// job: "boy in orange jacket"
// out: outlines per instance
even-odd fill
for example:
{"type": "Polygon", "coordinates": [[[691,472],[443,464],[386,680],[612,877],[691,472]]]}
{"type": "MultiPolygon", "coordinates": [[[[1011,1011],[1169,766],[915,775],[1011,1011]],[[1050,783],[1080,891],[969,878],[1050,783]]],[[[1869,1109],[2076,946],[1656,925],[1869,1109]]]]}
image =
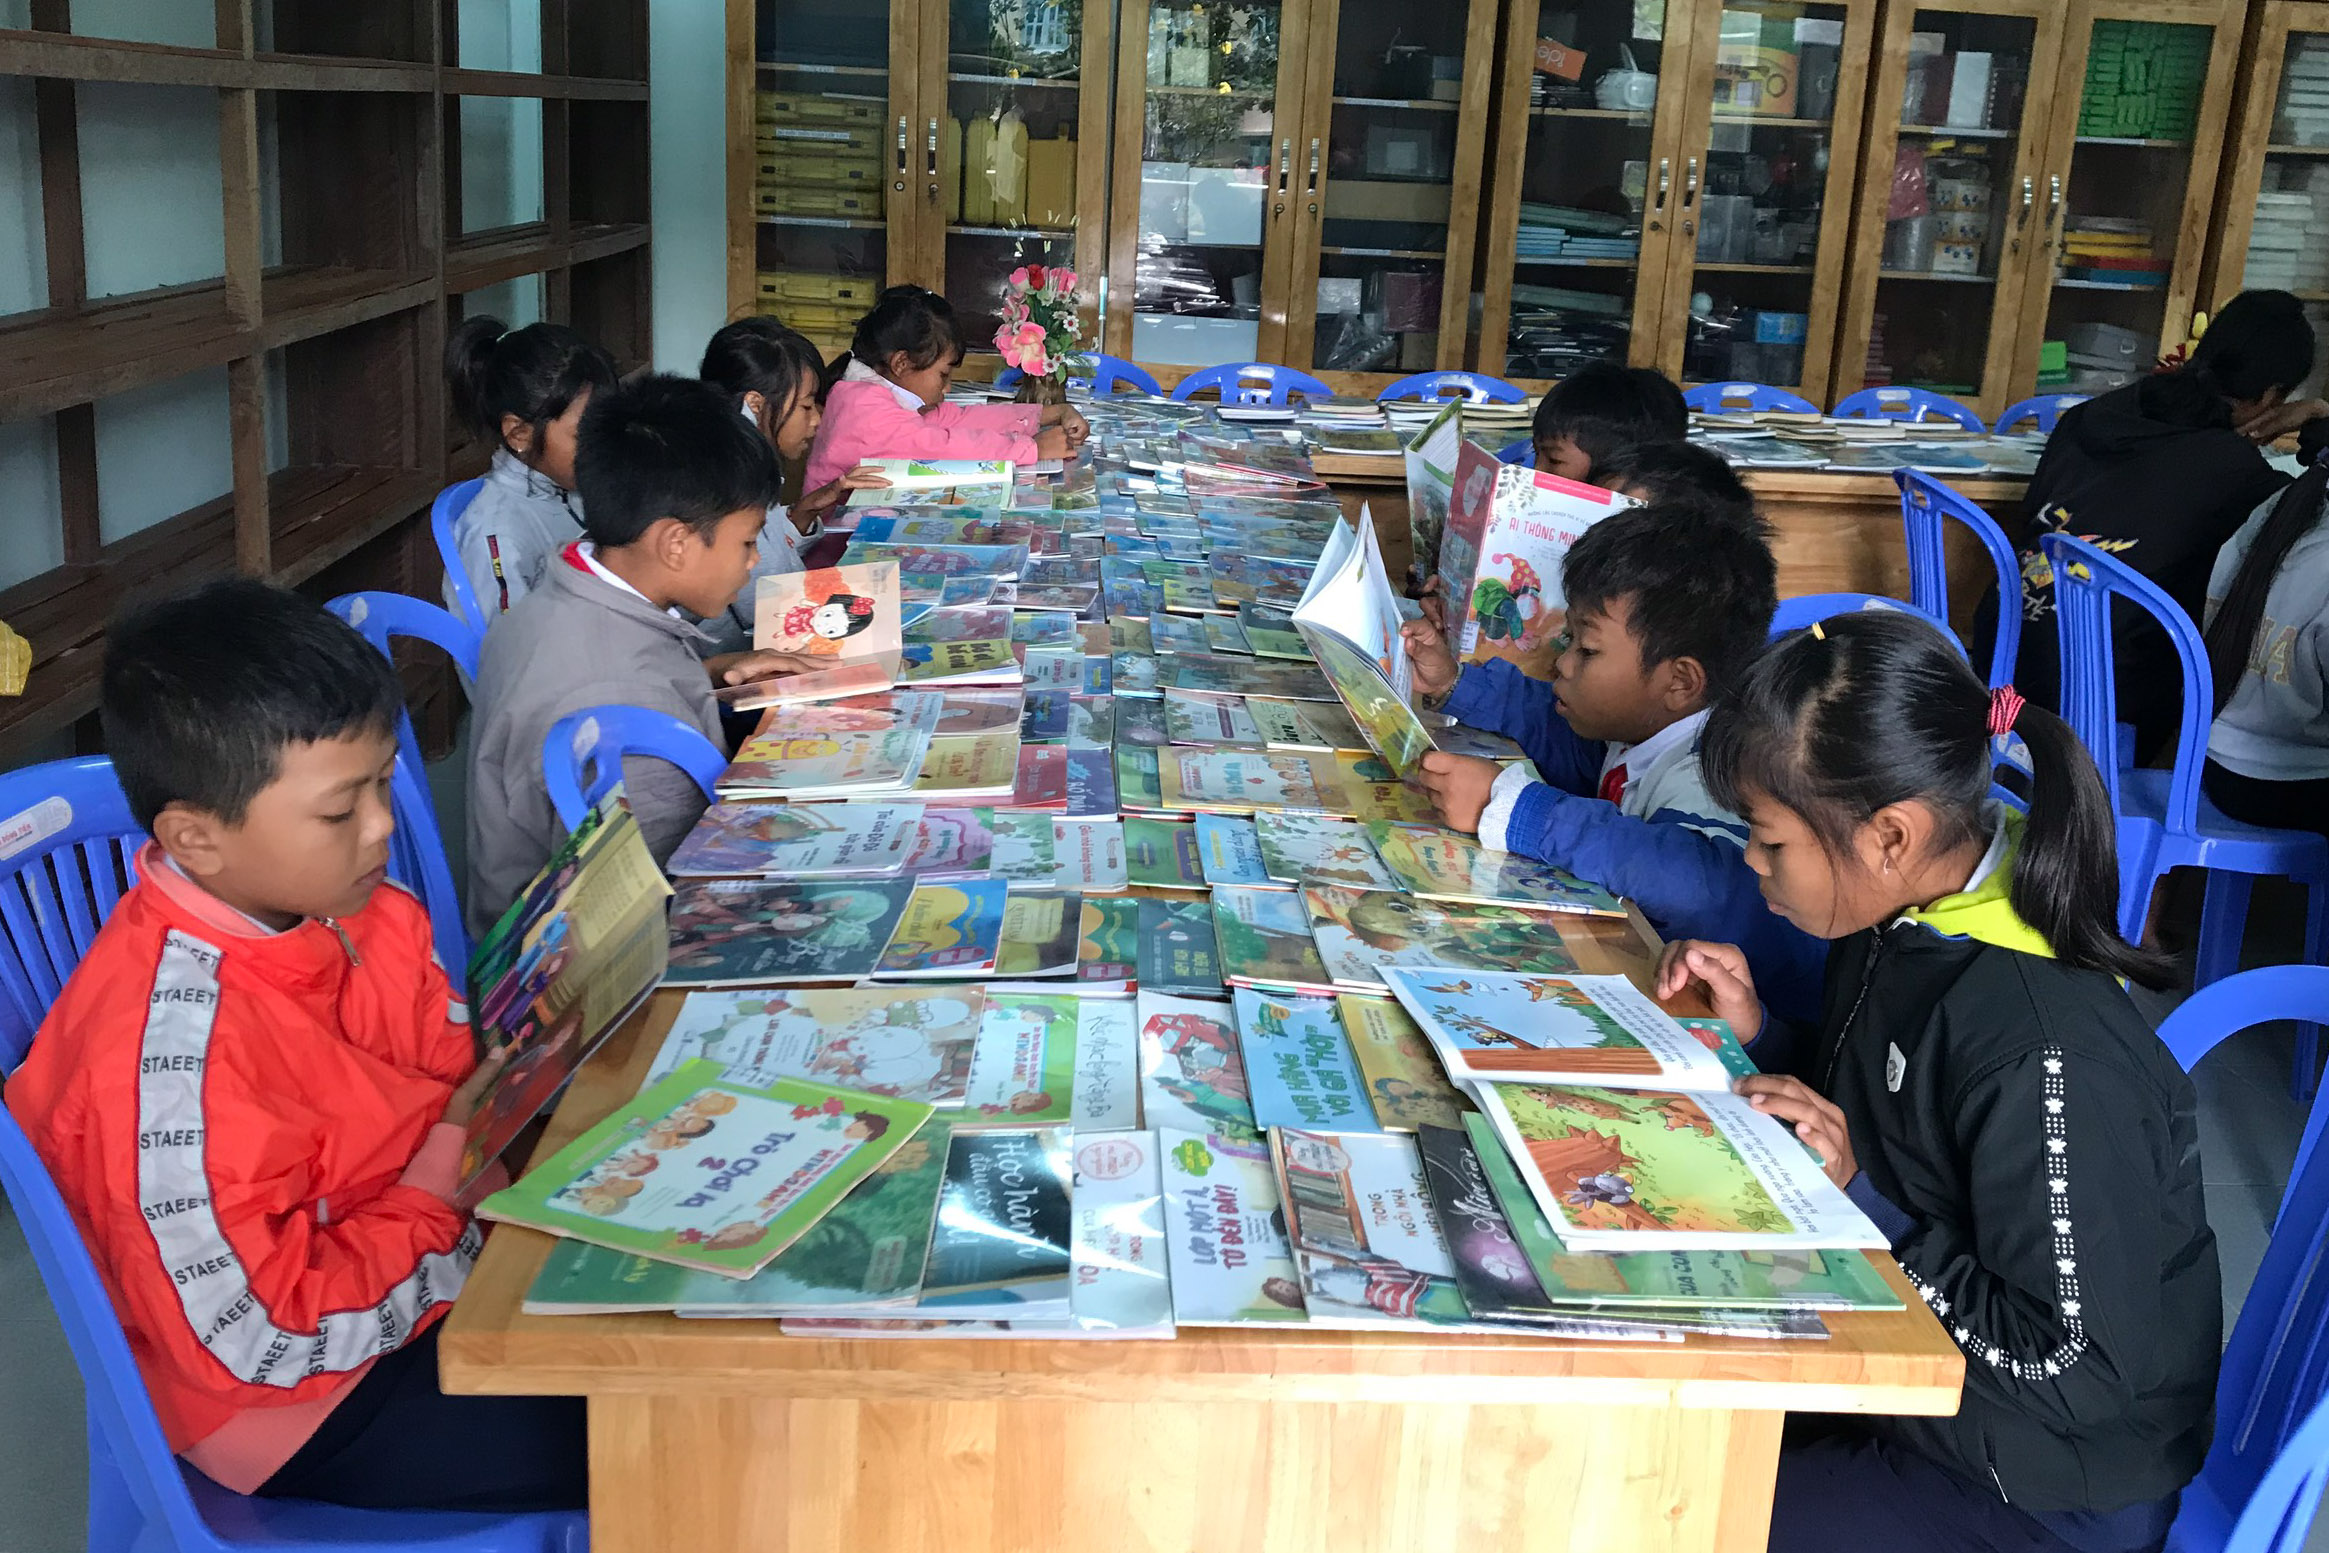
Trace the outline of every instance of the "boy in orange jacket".
{"type": "Polygon", "coordinates": [[[124,618],[109,633],[101,690],[105,741],[133,813],[153,836],[137,857],[138,874],[53,1007],[5,1098],[57,1182],[96,1261],[173,1449],[230,1490],[366,1506],[521,1509],[580,1507],[585,1497],[583,1411],[577,1399],[445,1397],[436,1388],[435,1327],[460,1292],[482,1240],[456,1190],[463,1130],[496,1066],[477,1062],[464,1004],[434,960],[427,912],[386,878],[400,686],[388,662],[319,605],[253,580],[216,582],[124,618]]]}

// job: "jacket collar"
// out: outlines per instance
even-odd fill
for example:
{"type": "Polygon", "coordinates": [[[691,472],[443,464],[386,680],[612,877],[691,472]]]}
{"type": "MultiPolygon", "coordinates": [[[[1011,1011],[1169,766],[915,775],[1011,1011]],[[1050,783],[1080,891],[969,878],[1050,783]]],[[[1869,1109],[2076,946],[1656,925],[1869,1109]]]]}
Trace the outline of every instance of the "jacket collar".
{"type": "Polygon", "coordinates": [[[1632,745],[1610,744],[1606,751],[1602,769],[1603,777],[1621,765],[1626,768],[1628,789],[1644,781],[1655,767],[1676,754],[1687,754],[1695,757],[1699,736],[1710,715],[1710,707],[1678,719],[1644,740],[1632,745]]]}
{"type": "Polygon", "coordinates": [[[137,856],[139,890],[151,908],[171,925],[204,940],[233,939],[238,956],[256,956],[279,976],[334,977],[362,961],[343,922],[326,918],[308,918],[287,929],[277,932],[218,899],[183,873],[161,848],[149,839],[137,856]]]}
{"type": "Polygon", "coordinates": [[[1904,913],[1896,921],[1923,926],[1945,938],[1974,941],[2045,958],[2055,957],[2051,944],[2015,912],[2009,894],[2025,822],[2022,815],[2000,804],[1989,845],[1965,887],[1926,906],[1904,913]]]}
{"type": "Polygon", "coordinates": [[[579,553],[579,540],[561,552],[561,564],[548,568],[540,590],[559,592],[629,619],[655,627],[691,645],[709,644],[712,639],[688,620],[659,609],[638,592],[610,578],[603,581],[598,571],[579,553]]]}
{"type": "Polygon", "coordinates": [[[573,495],[548,477],[523,462],[505,447],[494,452],[486,477],[489,483],[531,500],[560,502],[580,522],[573,495]]]}
{"type": "Polygon", "coordinates": [[[926,408],[920,396],[881,375],[863,362],[853,359],[844,371],[842,381],[847,382],[880,384],[905,408],[918,413],[926,408]]]}

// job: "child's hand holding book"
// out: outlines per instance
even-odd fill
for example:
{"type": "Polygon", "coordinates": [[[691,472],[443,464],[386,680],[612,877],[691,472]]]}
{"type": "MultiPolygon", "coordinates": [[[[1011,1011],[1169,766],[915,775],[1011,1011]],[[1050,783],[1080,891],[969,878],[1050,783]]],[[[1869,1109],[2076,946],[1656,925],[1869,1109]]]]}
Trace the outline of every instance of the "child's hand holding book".
{"type": "Polygon", "coordinates": [[[1444,826],[1475,835],[1502,768],[1496,761],[1434,750],[1423,754],[1417,782],[1430,797],[1444,826]]]}
{"type": "Polygon", "coordinates": [[[1444,697],[1455,687],[1460,671],[1453,654],[1440,630],[1427,618],[1406,621],[1400,628],[1412,669],[1414,689],[1419,696],[1436,700],[1444,697]]]}

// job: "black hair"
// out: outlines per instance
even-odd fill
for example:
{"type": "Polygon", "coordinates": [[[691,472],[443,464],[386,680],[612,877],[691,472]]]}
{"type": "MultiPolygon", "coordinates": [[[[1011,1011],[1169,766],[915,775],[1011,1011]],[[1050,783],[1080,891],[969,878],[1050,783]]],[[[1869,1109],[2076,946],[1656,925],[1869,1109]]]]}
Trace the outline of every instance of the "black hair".
{"type": "MultiPolygon", "coordinates": [[[[1701,738],[1701,761],[1710,795],[1733,813],[1747,813],[1749,793],[1762,795],[1800,815],[1832,859],[1847,856],[1852,834],[1884,806],[1915,799],[1935,815],[1937,845],[1952,848],[1985,842],[1992,815],[1991,694],[1954,644],[1932,625],[1900,611],[1867,610],[1827,619],[1819,630],[1790,632],[1751,664],[1716,705],[1701,738]]],[[[2086,750],[2061,718],[2030,703],[2013,724],[2028,746],[2035,767],[2030,806],[2009,890],[2012,907],[2066,965],[2164,986],[2171,969],[2164,958],[2125,942],[2117,930],[2117,829],[2106,789],[2086,750]]]]}
{"type": "Polygon", "coordinates": [[[2251,541],[2225,595],[2208,624],[2204,639],[2211,662],[2216,707],[2220,712],[2231,699],[2255,649],[2269,591],[2291,548],[2320,522],[2329,493],[2329,464],[2316,463],[2282,490],[2271,511],[2251,541]]]}
{"type": "Polygon", "coordinates": [[[620,377],[611,354],[575,331],[559,324],[535,323],[512,331],[497,318],[478,316],[465,319],[448,335],[444,368],[458,417],[496,447],[507,447],[501,427],[505,416],[515,415],[531,427],[536,448],[548,424],[562,416],[582,393],[613,388],[620,377]]]}
{"type": "Polygon", "coordinates": [[[889,287],[879,294],[873,307],[857,322],[850,349],[828,367],[826,382],[835,382],[854,358],[877,372],[885,372],[893,355],[904,353],[913,369],[925,368],[947,357],[959,360],[965,350],[956,313],[942,294],[911,284],[889,287]]]}
{"type": "Polygon", "coordinates": [[[1597,465],[1637,443],[1681,440],[1688,431],[1688,409],[1679,387],[1655,369],[1626,367],[1610,362],[1594,362],[1556,383],[1542,398],[1532,421],[1532,440],[1539,445],[1564,436],[1597,465]]]}
{"type": "Polygon", "coordinates": [[[321,605],[291,591],[252,578],[226,578],[123,612],[108,629],[101,675],[101,718],[105,746],[136,821],[149,831],[164,808],[176,802],[239,825],[256,796],[278,778],[283,748],[361,733],[392,733],[405,709],[401,686],[389,659],[321,605]]]}
{"type": "Polygon", "coordinates": [[[661,518],[675,518],[708,539],[720,520],[735,511],[766,506],[778,499],[782,471],[770,442],[741,418],[717,390],[698,380],[670,375],[652,375],[594,396],[582,420],[576,464],[586,534],[597,544],[616,547],[634,542],[661,518]]]}
{"type": "Polygon", "coordinates": [[[1764,525],[1752,518],[1742,523],[1711,521],[1702,509],[1689,503],[1660,503],[1620,510],[1585,529],[1562,562],[1562,587],[1569,613],[1602,611],[1614,599],[1629,598],[1628,620],[1645,668],[1686,657],[1696,660],[1706,674],[1709,699],[1730,683],[1765,644],[1777,604],[1775,563],[1764,525]]]}
{"type": "Polygon", "coordinates": [[[2256,400],[2275,388],[2290,392],[2312,374],[2316,336],[2299,299],[2287,290],[2243,291],[2222,305],[2182,366],[2141,379],[2137,392],[2138,407],[2148,418],[2190,428],[2228,428],[2232,425],[2230,400],[2256,400]]]}
{"type": "Polygon", "coordinates": [[[1713,450],[1684,441],[1660,440],[1633,445],[1597,462],[1588,477],[1589,482],[1609,489],[1621,485],[1633,488],[1654,505],[1696,505],[1709,516],[1752,526],[1757,522],[1755,498],[1726,459],[1713,450]]]}
{"type": "Polygon", "coordinates": [[[824,359],[811,341],[772,318],[755,315],[726,325],[710,337],[698,372],[702,380],[739,404],[747,393],[757,392],[767,400],[772,420],[783,416],[799,392],[818,393],[825,369],[824,359]]]}

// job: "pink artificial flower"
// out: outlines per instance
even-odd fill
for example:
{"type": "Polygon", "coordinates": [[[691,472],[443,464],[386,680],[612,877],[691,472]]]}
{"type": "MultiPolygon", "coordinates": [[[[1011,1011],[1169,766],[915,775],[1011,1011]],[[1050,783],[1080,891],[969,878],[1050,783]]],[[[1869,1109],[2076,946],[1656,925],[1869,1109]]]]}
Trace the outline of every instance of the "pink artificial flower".
{"type": "Polygon", "coordinates": [[[1009,283],[1013,288],[1026,289],[1031,283],[1030,273],[1027,267],[1022,266],[1014,270],[1009,277],[1009,283]]]}
{"type": "Polygon", "coordinates": [[[1040,325],[1030,322],[1020,326],[1016,335],[1016,342],[1023,353],[1029,350],[1041,351],[1046,338],[1046,333],[1040,325]]]}
{"type": "Polygon", "coordinates": [[[1022,354],[1020,363],[1022,370],[1031,376],[1039,378],[1048,376],[1052,370],[1050,361],[1039,345],[1030,351],[1022,354]]]}
{"type": "Polygon", "coordinates": [[[1057,294],[1063,297],[1071,295],[1078,281],[1078,273],[1070,269],[1054,269],[1051,274],[1057,294]]]}

